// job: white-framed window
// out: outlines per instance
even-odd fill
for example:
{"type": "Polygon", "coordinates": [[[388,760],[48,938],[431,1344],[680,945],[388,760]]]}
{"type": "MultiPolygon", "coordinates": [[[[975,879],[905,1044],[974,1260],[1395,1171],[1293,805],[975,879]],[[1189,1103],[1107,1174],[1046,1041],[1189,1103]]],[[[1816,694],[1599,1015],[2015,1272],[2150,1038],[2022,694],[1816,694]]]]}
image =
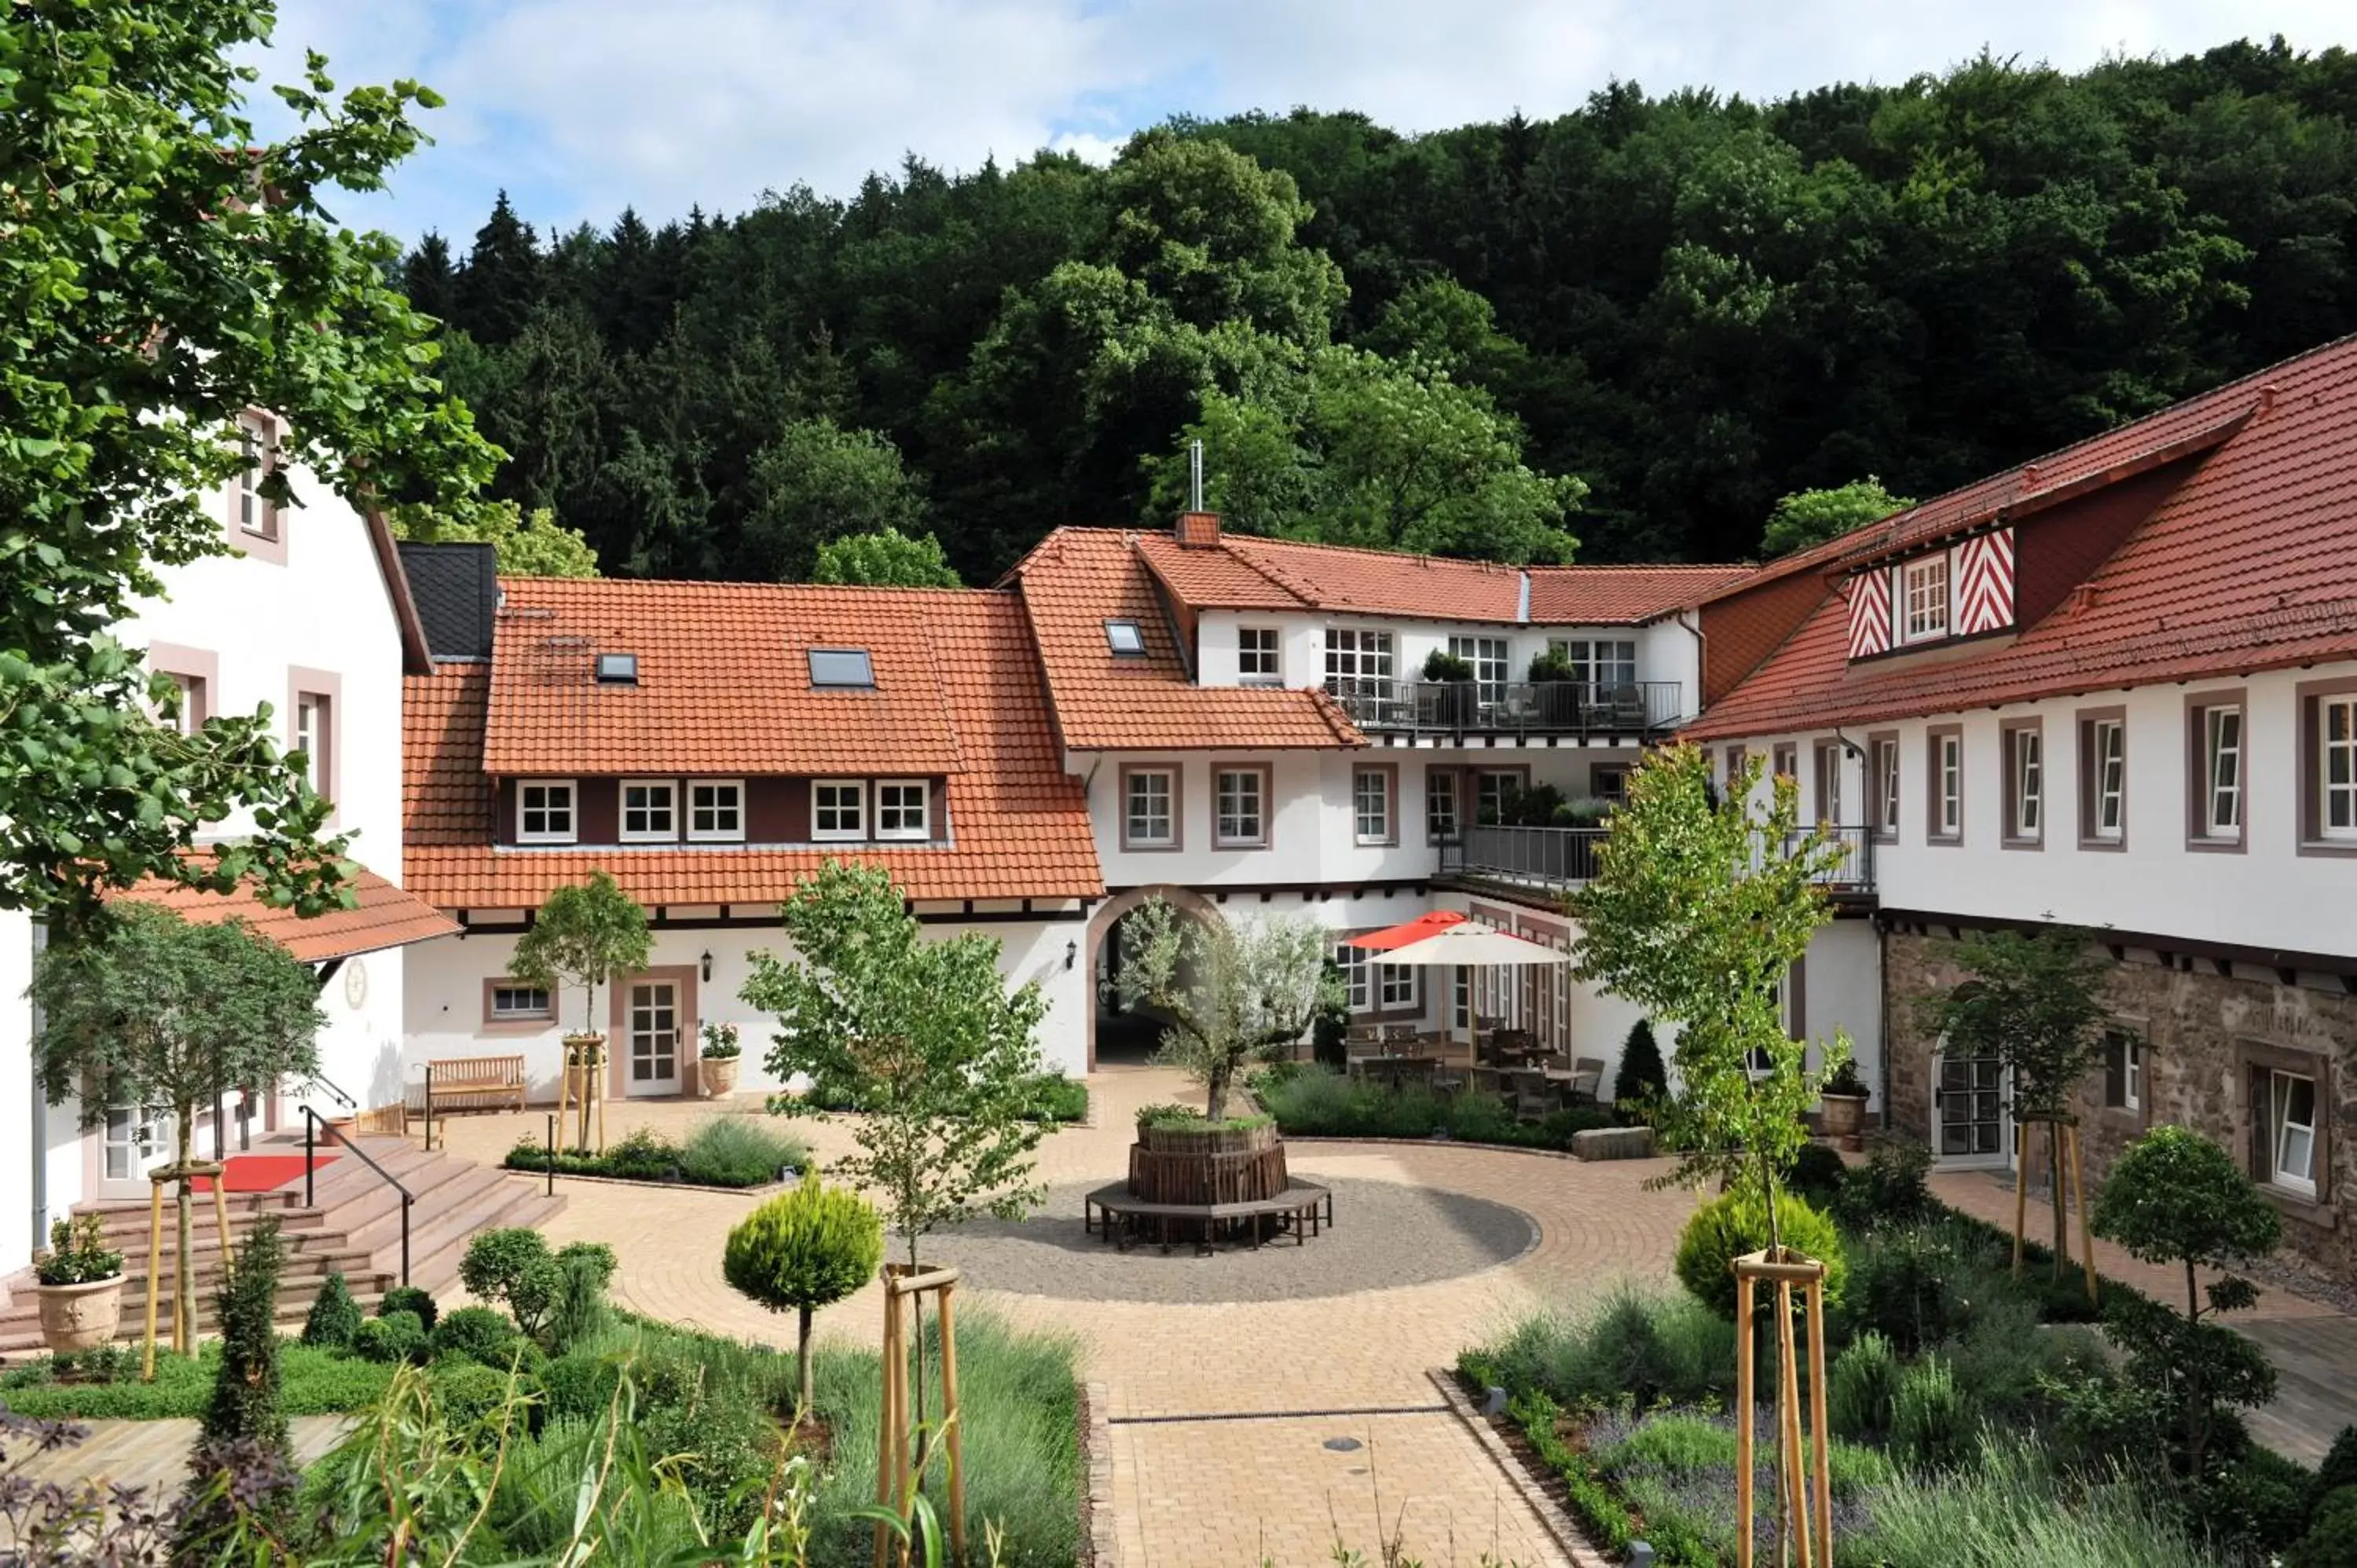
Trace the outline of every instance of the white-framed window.
{"type": "Polygon", "coordinates": [[[925,779],[887,779],[876,783],[876,837],[879,839],[920,840],[931,837],[930,812],[931,786],[925,779]]]}
{"type": "Polygon", "coordinates": [[[489,1021],[498,1023],[549,1020],[554,1018],[551,993],[545,986],[501,983],[490,987],[488,1013],[489,1021]]]}
{"type": "Polygon", "coordinates": [[[1361,845],[1387,845],[1393,839],[1393,773],[1387,768],[1360,767],[1353,773],[1353,800],[1355,842],[1361,845]]]}
{"type": "Polygon", "coordinates": [[[1426,822],[1428,841],[1435,843],[1454,840],[1460,829],[1459,775],[1453,769],[1430,769],[1426,775],[1426,822]]]}
{"type": "Polygon", "coordinates": [[[2119,719],[2095,720],[2090,727],[2092,778],[2091,783],[2089,836],[2097,840],[2117,841],[2124,835],[2125,724],[2119,719]]]}
{"type": "Polygon", "coordinates": [[[1631,684],[1637,681],[1636,642],[1632,639],[1550,639],[1549,648],[1570,661],[1575,681],[1603,686],[1631,684]]]}
{"type": "Polygon", "coordinates": [[[1334,959],[1343,984],[1348,1009],[1352,1013],[1361,1014],[1372,1009],[1372,964],[1365,951],[1348,943],[1340,943],[1333,949],[1334,959]]]}
{"type": "Polygon", "coordinates": [[[2311,1077],[2278,1070],[2269,1072],[2270,1184],[2309,1197],[2316,1195],[2316,1080],[2311,1077]]]}
{"type": "Polygon", "coordinates": [[[296,695],[293,740],[294,750],[304,758],[299,768],[306,783],[315,791],[325,792],[331,774],[327,748],[329,745],[329,698],[317,693],[302,693],[296,695]]]}
{"type": "Polygon", "coordinates": [[[1385,631],[1329,627],[1325,633],[1326,682],[1329,692],[1338,696],[1386,696],[1394,673],[1393,633],[1385,631]]]}
{"type": "Polygon", "coordinates": [[[672,780],[624,779],[620,786],[620,839],[625,842],[666,842],[677,838],[677,784],[672,780]]]}
{"type": "Polygon", "coordinates": [[[1418,1003],[1417,970],[1412,966],[1381,963],[1376,966],[1376,992],[1378,1006],[1384,1011],[1414,1010],[1418,1003]]]}
{"type": "Polygon", "coordinates": [[[2199,822],[2201,837],[2230,842],[2242,836],[2244,721],[2240,706],[2218,704],[2200,709],[2202,798],[2199,822]]]}
{"type": "Polygon", "coordinates": [[[1468,966],[1457,966],[1453,969],[1450,996],[1451,1027],[1459,1030],[1470,1029],[1472,1014],[1472,974],[1482,972],[1468,966]]]}
{"type": "Polygon", "coordinates": [[[1178,826],[1176,811],[1177,784],[1175,770],[1168,768],[1136,768],[1125,775],[1125,848],[1174,848],[1178,843],[1178,826]]]}
{"type": "Polygon", "coordinates": [[[693,841],[718,842],[739,841],[747,836],[742,780],[693,780],[688,785],[687,837],[693,841]]]}
{"type": "Polygon", "coordinates": [[[1495,703],[1502,696],[1504,686],[1510,678],[1509,642],[1501,638],[1469,636],[1450,636],[1448,640],[1448,652],[1471,665],[1480,702],[1486,704],[1495,703]]]}
{"type": "Polygon", "coordinates": [[[2017,728],[2006,731],[2008,771],[2008,835],[2017,841],[2034,842],[2041,838],[2043,793],[2042,733],[2037,729],[2017,728]]]}
{"type": "Polygon", "coordinates": [[[1877,797],[1875,802],[1875,823],[1884,836],[1895,838],[1900,831],[1900,742],[1893,736],[1874,741],[1873,753],[1877,797]]]}
{"type": "Polygon", "coordinates": [[[576,838],[576,784],[571,780],[525,780],[519,783],[517,793],[517,838],[520,843],[573,843],[576,838]]]}
{"type": "Polygon", "coordinates": [[[2144,1091],[2144,1071],[2142,1040],[2131,1036],[2125,1041],[2123,1048],[2123,1102],[2127,1110],[2141,1110],[2144,1091]]]}
{"type": "Polygon", "coordinates": [[[1243,684],[1282,684],[1282,658],[1279,628],[1272,627],[1241,627],[1238,630],[1238,658],[1239,678],[1243,684]]]}
{"type": "Polygon", "coordinates": [[[241,465],[232,485],[232,521],[242,533],[265,540],[277,538],[278,510],[263,491],[265,478],[276,462],[275,427],[268,416],[256,413],[241,413],[237,422],[241,465]]]}
{"type": "Polygon", "coordinates": [[[867,782],[863,779],[821,779],[813,781],[813,839],[818,841],[864,840],[868,836],[866,827],[867,782]]]}
{"type": "Polygon", "coordinates": [[[2357,695],[2329,695],[2317,700],[2317,758],[2319,791],[2316,814],[2317,831],[2321,838],[2338,841],[2357,840],[2357,695]]]}
{"type": "Polygon", "coordinates": [[[1267,846],[1267,772],[1262,768],[1253,767],[1221,770],[1215,772],[1214,846],[1223,848],[1260,848],[1267,846]]]}
{"type": "Polygon", "coordinates": [[[1962,837],[1963,746],[1962,736],[1953,731],[1935,733],[1932,737],[1933,768],[1932,836],[1944,840],[1962,837]]]}
{"type": "Polygon", "coordinates": [[[1949,560],[1944,551],[1903,564],[1899,569],[1902,582],[1903,640],[1910,643],[1946,636],[1950,627],[1949,560]]]}
{"type": "Polygon", "coordinates": [[[1814,753],[1814,767],[1816,774],[1817,814],[1819,822],[1841,826],[1844,819],[1842,792],[1844,756],[1843,748],[1838,742],[1817,745],[1814,753]]]}
{"type": "Polygon", "coordinates": [[[1499,770],[1476,771],[1476,823],[1481,825],[1503,824],[1512,799],[1524,789],[1524,775],[1519,771],[1499,770]]]}

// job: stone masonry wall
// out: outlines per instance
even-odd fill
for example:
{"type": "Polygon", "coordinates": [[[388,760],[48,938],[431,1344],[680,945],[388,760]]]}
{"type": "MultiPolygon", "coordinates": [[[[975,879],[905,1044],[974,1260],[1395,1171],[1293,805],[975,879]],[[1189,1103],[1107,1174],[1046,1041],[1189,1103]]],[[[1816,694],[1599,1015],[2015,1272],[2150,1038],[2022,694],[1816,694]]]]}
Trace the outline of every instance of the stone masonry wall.
{"type": "MultiPolygon", "coordinates": [[[[2266,1176],[2265,1133],[2254,1124],[2252,1074],[2271,1065],[2311,1070],[2319,1082],[2319,1195],[2313,1204],[2288,1193],[2273,1193],[2285,1217],[2285,1251],[2341,1278],[2357,1274],[2357,998],[2341,990],[2256,978],[2245,965],[2222,976],[2204,960],[2195,969],[2171,968],[2134,951],[2112,966],[2109,996],[2116,1020],[2146,1040],[2143,1104],[2136,1112],[2104,1105],[2104,1074],[2092,1072],[2083,1094],[2082,1136],[2090,1198],[2126,1144],[2149,1125],[2175,1122],[2217,1139],[2254,1175],[2266,1176]]],[[[1883,938],[1889,1001],[1887,1031],[1890,1121],[1897,1129],[1928,1141],[1931,1135],[1932,1039],[1916,1016],[1920,998],[1938,993],[1966,978],[1955,961],[1957,944],[1944,938],[1893,931],[1883,938]]],[[[2042,1187],[2048,1165],[2043,1133],[2033,1133],[2024,1163],[2027,1180],[2042,1187]]],[[[2042,1240],[2047,1227],[2033,1213],[2030,1234],[2042,1240]]]]}

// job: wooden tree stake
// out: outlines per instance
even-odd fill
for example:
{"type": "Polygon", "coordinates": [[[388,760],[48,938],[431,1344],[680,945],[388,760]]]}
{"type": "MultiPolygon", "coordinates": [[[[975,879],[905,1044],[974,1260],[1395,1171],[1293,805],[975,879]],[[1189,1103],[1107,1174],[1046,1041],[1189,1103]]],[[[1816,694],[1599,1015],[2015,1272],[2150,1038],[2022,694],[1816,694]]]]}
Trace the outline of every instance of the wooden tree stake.
{"type": "Polygon", "coordinates": [[[1753,1484],[1757,1392],[1753,1336],[1756,1284],[1770,1281],[1777,1285],[1777,1426],[1780,1450],[1779,1491],[1782,1516],[1780,1541],[1798,1540],[1800,1568],[1832,1568],[1835,1560],[1831,1528],[1829,1446],[1825,1416],[1827,1395],[1823,1343],[1824,1265],[1787,1249],[1774,1255],[1765,1251],[1738,1257],[1729,1265],[1738,1281],[1737,1499],[1737,1568],[1753,1568],[1755,1558],[1756,1489],[1753,1484]],[[1812,1412],[1810,1445],[1803,1447],[1801,1369],[1793,1324],[1796,1288],[1809,1321],[1808,1398],[1812,1412]]]}
{"type": "MultiPolygon", "coordinates": [[[[963,1564],[966,1559],[963,1456],[953,1332],[952,1292],[961,1276],[953,1267],[913,1272],[906,1264],[885,1264],[886,1309],[883,1356],[883,1411],[877,1463],[877,1505],[890,1509],[911,1530],[922,1468],[910,1447],[909,1325],[924,1294],[937,1298],[942,1340],[942,1400],[941,1427],[948,1457],[948,1525],[952,1563],[963,1564]]],[[[893,1552],[888,1524],[878,1520],[873,1537],[873,1568],[886,1568],[888,1561],[905,1567],[912,1561],[913,1533],[903,1538],[893,1552]]],[[[928,1443],[926,1460],[934,1445],[928,1443]]]]}

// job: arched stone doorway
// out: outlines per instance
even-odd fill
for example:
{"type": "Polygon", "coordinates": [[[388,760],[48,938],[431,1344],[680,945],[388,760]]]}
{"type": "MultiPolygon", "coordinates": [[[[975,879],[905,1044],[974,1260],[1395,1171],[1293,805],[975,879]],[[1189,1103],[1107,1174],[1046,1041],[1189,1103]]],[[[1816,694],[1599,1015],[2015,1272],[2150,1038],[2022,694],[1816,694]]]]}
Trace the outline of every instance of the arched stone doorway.
{"type": "Polygon", "coordinates": [[[1159,1036],[1159,1026],[1115,1012],[1110,994],[1111,978],[1119,960],[1116,929],[1123,918],[1154,897],[1162,897],[1183,916],[1212,924],[1224,918],[1216,906],[1200,894],[1176,885],[1157,885],[1127,890],[1107,900],[1092,916],[1087,931],[1086,954],[1092,992],[1087,1032],[1087,1066],[1092,1071],[1098,1066],[1100,1022],[1105,1023],[1108,1047],[1118,1041],[1123,1058],[1134,1060],[1134,1047],[1150,1048],[1159,1036]]]}

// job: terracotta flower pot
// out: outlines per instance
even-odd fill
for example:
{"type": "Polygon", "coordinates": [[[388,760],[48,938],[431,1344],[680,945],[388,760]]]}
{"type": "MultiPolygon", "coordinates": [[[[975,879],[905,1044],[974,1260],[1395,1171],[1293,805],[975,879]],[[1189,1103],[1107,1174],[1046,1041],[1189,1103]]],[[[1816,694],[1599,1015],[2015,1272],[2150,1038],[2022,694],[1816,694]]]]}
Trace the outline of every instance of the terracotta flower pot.
{"type": "Polygon", "coordinates": [[[1824,1136],[1837,1138],[1854,1138],[1859,1134],[1868,1097],[1825,1092],[1821,1094],[1820,1128],[1824,1136]]]}
{"type": "Polygon", "coordinates": [[[95,1348],[113,1340],[119,1323],[124,1276],[117,1274],[110,1278],[76,1284],[36,1285],[38,1316],[45,1346],[51,1353],[76,1352],[95,1348]]]}
{"type": "Polygon", "coordinates": [[[737,1058],[702,1058],[699,1061],[703,1095],[708,1099],[724,1098],[735,1093],[741,1060],[737,1058]]]}

